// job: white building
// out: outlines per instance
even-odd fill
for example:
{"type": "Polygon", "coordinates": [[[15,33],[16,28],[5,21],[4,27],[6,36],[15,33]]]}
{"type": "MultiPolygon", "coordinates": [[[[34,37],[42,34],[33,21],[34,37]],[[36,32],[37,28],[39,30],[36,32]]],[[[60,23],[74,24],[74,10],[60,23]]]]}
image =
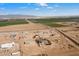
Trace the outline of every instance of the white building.
{"type": "Polygon", "coordinates": [[[13,42],[9,43],[5,43],[0,45],[0,48],[11,48],[15,46],[15,43],[13,42]]]}

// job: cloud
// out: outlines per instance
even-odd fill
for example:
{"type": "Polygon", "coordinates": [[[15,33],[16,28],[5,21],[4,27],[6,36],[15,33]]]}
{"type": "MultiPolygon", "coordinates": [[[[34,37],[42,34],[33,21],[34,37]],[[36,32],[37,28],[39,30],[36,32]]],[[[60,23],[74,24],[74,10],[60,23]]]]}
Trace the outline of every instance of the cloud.
{"type": "Polygon", "coordinates": [[[18,12],[11,13],[14,14],[20,14],[19,10],[18,12]]]}
{"type": "Polygon", "coordinates": [[[75,11],[79,11],[79,9],[71,9],[75,11]]]}
{"type": "Polygon", "coordinates": [[[0,8],[0,10],[5,10],[5,8],[0,8]]]}
{"type": "Polygon", "coordinates": [[[46,6],[47,8],[48,4],[46,3],[39,3],[40,6],[45,7],[46,6]]]}
{"type": "Polygon", "coordinates": [[[39,8],[35,8],[35,10],[39,10],[39,8]]]}
{"type": "Polygon", "coordinates": [[[55,9],[52,7],[46,7],[49,9],[55,9]]]}
{"type": "Polygon", "coordinates": [[[57,9],[53,10],[55,12],[58,10],[55,10],[57,9]]]}
{"type": "Polygon", "coordinates": [[[0,15],[8,15],[8,12],[4,12],[0,11],[0,15]]]}
{"type": "Polygon", "coordinates": [[[59,7],[59,5],[57,4],[55,5],[53,6],[55,7],[59,7]]]}
{"type": "Polygon", "coordinates": [[[31,5],[31,3],[27,3],[27,5],[31,5]]]}
{"type": "Polygon", "coordinates": [[[21,9],[26,9],[28,7],[18,7],[21,9]]]}

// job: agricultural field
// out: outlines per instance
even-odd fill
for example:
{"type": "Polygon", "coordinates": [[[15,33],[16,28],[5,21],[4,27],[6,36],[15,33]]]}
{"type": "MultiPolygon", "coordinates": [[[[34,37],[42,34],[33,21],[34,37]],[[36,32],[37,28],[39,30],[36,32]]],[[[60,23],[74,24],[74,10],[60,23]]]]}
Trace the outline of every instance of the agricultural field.
{"type": "Polygon", "coordinates": [[[77,19],[75,18],[46,18],[48,19],[45,18],[43,19],[28,19],[31,21],[35,23],[39,23],[53,27],[68,27],[70,25],[66,24],[64,23],[70,23],[75,22],[75,23],[79,22],[78,17],[77,19]],[[76,19],[76,20],[75,21],[75,19],[76,19]]]}
{"type": "MultiPolygon", "coordinates": [[[[17,20],[16,18],[15,21],[0,21],[0,27],[5,26],[13,25],[22,24],[27,24],[28,22],[24,20],[26,19],[17,20]]],[[[13,20],[14,20],[14,19],[13,18],[13,20]]]]}

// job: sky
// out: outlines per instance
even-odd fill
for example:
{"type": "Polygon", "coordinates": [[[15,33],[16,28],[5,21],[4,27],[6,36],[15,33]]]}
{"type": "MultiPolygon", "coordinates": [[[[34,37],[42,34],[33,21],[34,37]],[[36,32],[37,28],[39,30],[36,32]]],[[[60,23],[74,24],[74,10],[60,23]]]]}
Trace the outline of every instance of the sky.
{"type": "Polygon", "coordinates": [[[68,15],[66,16],[70,15],[68,16],[75,15],[79,15],[79,3],[0,3],[0,15],[28,15],[41,16],[63,16],[68,15]]]}

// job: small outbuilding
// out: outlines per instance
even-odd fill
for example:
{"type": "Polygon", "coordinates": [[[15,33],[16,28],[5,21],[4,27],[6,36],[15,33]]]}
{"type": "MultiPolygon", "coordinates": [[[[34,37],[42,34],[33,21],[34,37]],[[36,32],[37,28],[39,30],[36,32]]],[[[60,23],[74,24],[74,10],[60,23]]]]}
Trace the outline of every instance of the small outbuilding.
{"type": "Polygon", "coordinates": [[[13,42],[9,43],[5,43],[0,45],[0,48],[11,48],[15,46],[15,43],[13,42]]]}

